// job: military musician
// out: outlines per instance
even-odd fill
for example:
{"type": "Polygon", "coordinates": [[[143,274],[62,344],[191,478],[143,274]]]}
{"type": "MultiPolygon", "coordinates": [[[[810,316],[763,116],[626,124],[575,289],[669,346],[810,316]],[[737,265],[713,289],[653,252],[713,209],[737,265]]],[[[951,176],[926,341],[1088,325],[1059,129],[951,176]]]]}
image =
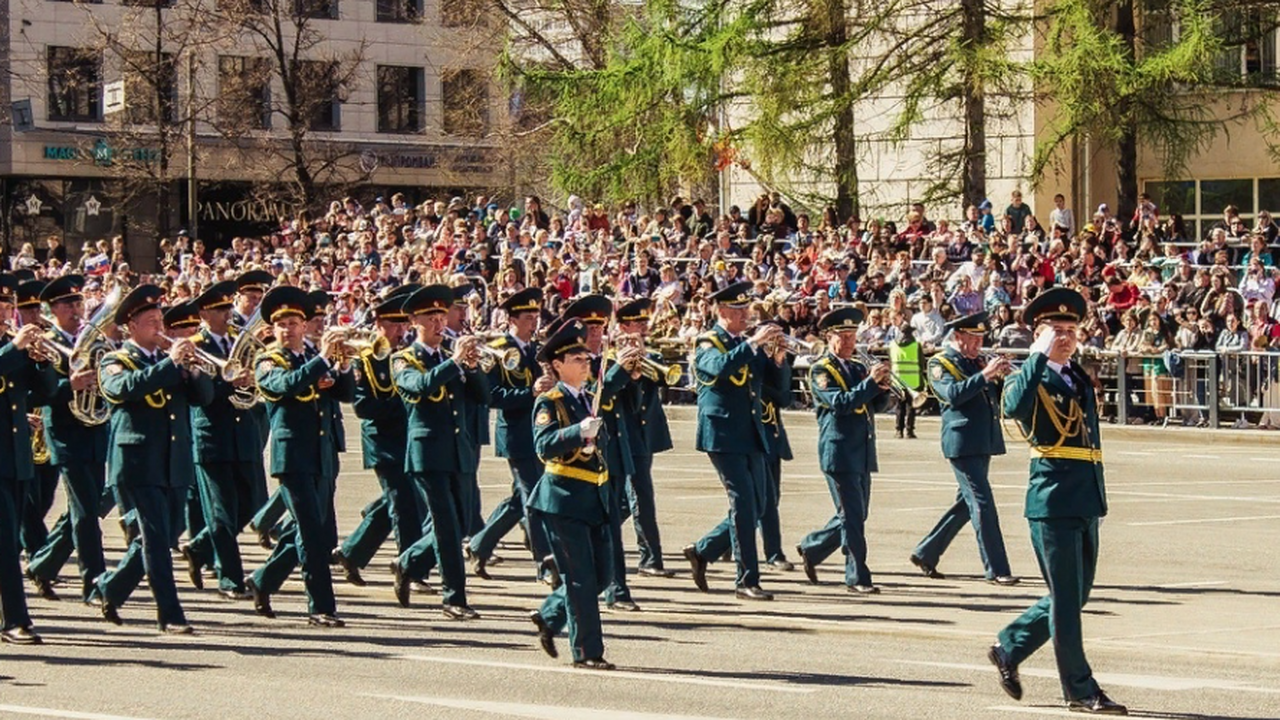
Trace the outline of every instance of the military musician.
{"type": "Polygon", "coordinates": [[[1086,298],[1070,288],[1050,288],[1027,303],[1023,315],[1036,334],[1028,357],[1019,370],[1006,378],[1003,400],[1004,413],[1016,421],[1030,446],[1030,478],[1025,503],[1032,545],[1050,592],[1002,630],[987,657],[997,667],[1001,688],[1017,701],[1023,695],[1017,667],[1051,638],[1062,691],[1070,711],[1098,714],[1125,715],[1128,709],[1110,699],[1100,688],[1084,655],[1081,614],[1093,586],[1099,549],[1099,522],[1107,512],[1097,400],[1091,379],[1072,359],[1078,344],[1076,330],[1087,309],[1086,298]]]}
{"type": "Polygon", "coordinates": [[[0,624],[0,641],[17,644],[40,644],[41,638],[33,629],[24,592],[21,566],[20,513],[29,483],[36,481],[32,458],[32,430],[27,415],[28,393],[51,394],[57,377],[37,346],[42,329],[36,325],[27,325],[13,333],[10,328],[19,282],[12,274],[0,274],[0,316],[5,326],[0,342],[0,425],[10,430],[8,441],[0,445],[0,624]]]}
{"type": "Polygon", "coordinates": [[[1000,585],[1013,585],[1019,581],[1011,573],[989,477],[990,457],[1006,453],[999,413],[1001,379],[1012,370],[1008,356],[997,356],[985,365],[981,357],[982,342],[987,329],[987,313],[983,311],[947,322],[948,339],[944,349],[928,361],[928,377],[933,394],[939,399],[942,412],[941,444],[943,454],[951,465],[959,486],[955,501],[911,555],[909,560],[928,577],[941,579],[943,575],[936,569],[941,556],[962,528],[972,522],[987,580],[1000,585]]]}
{"type": "Polygon", "coordinates": [[[609,671],[615,667],[605,659],[598,596],[612,580],[611,516],[614,512],[616,483],[610,480],[603,454],[609,441],[603,419],[591,415],[591,399],[584,389],[591,372],[586,327],[578,320],[566,320],[546,342],[536,356],[548,365],[557,385],[537,397],[533,418],[536,450],[546,469],[528,497],[528,506],[538,511],[532,516],[544,525],[561,583],[547,598],[540,609],[531,614],[543,650],[552,657],[558,656],[554,640],[562,625],[567,625],[574,667],[609,671]]]}
{"type": "Polygon", "coordinates": [[[392,563],[396,598],[403,607],[409,605],[409,580],[421,580],[434,562],[439,564],[444,615],[462,621],[480,617],[467,603],[465,584],[465,564],[462,549],[463,502],[467,495],[464,473],[475,472],[475,440],[467,419],[472,411],[463,407],[468,403],[484,403],[489,393],[488,377],[479,369],[478,337],[462,337],[454,344],[451,356],[446,357],[441,348],[446,313],[453,302],[453,289],[446,285],[429,285],[414,292],[404,302],[404,310],[418,329],[416,343],[393,356],[392,371],[396,391],[408,406],[408,442],[404,467],[431,519],[430,532],[425,534],[392,563]]]}
{"type": "Polygon", "coordinates": [[[874,413],[885,405],[890,369],[884,362],[868,368],[853,358],[862,311],[854,306],[830,311],[819,320],[818,328],[827,340],[827,352],[810,366],[809,378],[818,424],[818,460],[837,512],[824,527],[807,535],[796,549],[809,583],[818,583],[816,567],[838,549],[845,555],[845,583],[849,592],[863,595],[879,593],[868,566],[865,527],[870,497],[871,473],[877,471],[874,413]]]}
{"type": "MultiPolygon", "coordinates": [[[[33,445],[34,478],[27,486],[21,509],[21,545],[31,560],[48,540],[50,532],[45,520],[55,500],[59,475],[58,469],[51,460],[47,431],[38,407],[45,402],[47,393],[36,392],[32,389],[28,391],[28,417],[33,445]]],[[[46,328],[49,322],[42,317],[40,295],[47,283],[38,279],[19,280],[15,306],[19,327],[32,325],[46,328]]],[[[61,525],[60,532],[66,532],[67,515],[63,513],[57,522],[61,525]]],[[[50,357],[50,369],[54,365],[50,357]]],[[[52,590],[46,583],[45,588],[52,590]]]]}
{"type": "Polygon", "coordinates": [[[166,634],[188,634],[192,632],[177,596],[170,550],[181,535],[188,489],[194,480],[189,406],[208,404],[213,398],[212,380],[195,365],[194,345],[189,338],[171,341],[163,334],[162,289],[153,285],[142,285],[129,292],[113,313],[115,325],[128,328],[128,339],[121,349],[105,355],[98,368],[102,396],[112,404],[111,423],[110,482],[125,504],[135,511],[140,530],[114,571],[104,573],[96,582],[104,618],[117,625],[122,623],[118,611],[145,576],[157,605],[159,629],[166,634]]]}
{"type": "Polygon", "coordinates": [[[735,596],[740,599],[773,600],[773,595],[761,589],[755,533],[766,487],[765,453],[769,443],[763,423],[763,383],[766,363],[773,363],[762,348],[782,336],[779,325],[763,324],[749,337],[743,338],[749,318],[751,282],[734,283],[711,296],[719,319],[715,329],[698,336],[694,366],[698,387],[697,449],[708,454],[728,495],[729,511],[727,518],[695,544],[683,548],[692,569],[695,586],[707,593],[706,570],[709,562],[718,558],[726,547],[725,536],[729,539],[737,565],[735,596]]]}

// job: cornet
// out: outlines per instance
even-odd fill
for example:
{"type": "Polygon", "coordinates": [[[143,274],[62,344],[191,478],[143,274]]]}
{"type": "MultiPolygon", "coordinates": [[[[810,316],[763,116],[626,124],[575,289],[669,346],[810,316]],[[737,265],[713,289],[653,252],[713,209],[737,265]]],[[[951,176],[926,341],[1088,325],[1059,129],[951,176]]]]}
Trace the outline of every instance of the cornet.
{"type": "MultiPolygon", "coordinates": [[[[223,374],[228,361],[201,350],[192,339],[192,352],[189,357],[184,359],[181,364],[192,370],[197,370],[211,377],[217,377],[223,374]]],[[[167,347],[171,347],[178,340],[164,334],[157,335],[167,347]]]]}
{"type": "Polygon", "coordinates": [[[521,361],[521,355],[518,349],[514,347],[503,349],[495,348],[481,342],[476,347],[479,353],[479,366],[484,372],[489,373],[497,363],[509,372],[518,371],[521,361]]]}
{"type": "MultiPolygon", "coordinates": [[[[925,392],[913,389],[898,375],[890,371],[888,377],[888,383],[885,389],[900,402],[909,402],[914,408],[919,409],[928,402],[929,395],[925,392]]],[[[857,352],[859,359],[868,369],[881,362],[863,348],[858,348],[857,352]]]]}
{"type": "Polygon", "coordinates": [[[797,356],[817,356],[825,353],[825,344],[820,341],[807,342],[790,335],[782,334],[776,340],[769,343],[765,346],[766,354],[773,355],[780,348],[789,354],[797,356]]]}
{"type": "Polygon", "coordinates": [[[355,356],[369,350],[373,358],[378,361],[386,360],[392,354],[392,347],[386,337],[378,334],[376,330],[371,328],[361,329],[350,329],[340,328],[345,334],[342,341],[345,355],[355,356]]]}

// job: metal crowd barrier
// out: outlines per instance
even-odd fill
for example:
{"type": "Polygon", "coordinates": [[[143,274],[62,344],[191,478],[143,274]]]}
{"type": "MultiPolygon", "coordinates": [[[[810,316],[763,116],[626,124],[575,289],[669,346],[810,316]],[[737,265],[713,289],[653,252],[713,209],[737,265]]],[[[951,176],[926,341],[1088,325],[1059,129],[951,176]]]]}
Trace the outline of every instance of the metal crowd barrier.
{"type": "MultiPolygon", "coordinates": [[[[1235,422],[1263,419],[1280,428],[1280,352],[1248,352],[1174,351],[1158,355],[1124,353],[1105,350],[1084,349],[1077,357],[1081,367],[1096,380],[1101,416],[1108,421],[1126,425],[1135,419],[1147,422],[1163,412],[1162,424],[1180,424],[1216,428],[1224,421],[1235,422]]],[[[795,360],[793,375],[793,409],[812,409],[812,397],[808,385],[809,358],[801,357],[795,360]]],[[[687,358],[670,359],[684,370],[681,386],[667,389],[665,401],[671,404],[694,404],[697,392],[692,382],[687,358]]],[[[873,351],[875,357],[888,361],[887,352],[873,351]]],[[[1008,354],[1025,355],[1025,350],[1003,349],[1008,354]]]]}

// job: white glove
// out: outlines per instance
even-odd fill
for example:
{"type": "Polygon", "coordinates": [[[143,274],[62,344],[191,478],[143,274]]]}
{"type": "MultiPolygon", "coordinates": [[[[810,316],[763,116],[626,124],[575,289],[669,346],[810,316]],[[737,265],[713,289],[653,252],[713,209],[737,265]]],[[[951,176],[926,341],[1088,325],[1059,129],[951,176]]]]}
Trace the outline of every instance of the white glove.
{"type": "Polygon", "coordinates": [[[596,417],[593,417],[582,420],[579,424],[580,432],[583,438],[589,440],[593,440],[597,435],[603,423],[603,419],[596,417]]]}
{"type": "Polygon", "coordinates": [[[1037,353],[1048,355],[1056,336],[1054,332],[1047,330],[1042,332],[1035,340],[1028,350],[1033,353],[1037,353]]]}

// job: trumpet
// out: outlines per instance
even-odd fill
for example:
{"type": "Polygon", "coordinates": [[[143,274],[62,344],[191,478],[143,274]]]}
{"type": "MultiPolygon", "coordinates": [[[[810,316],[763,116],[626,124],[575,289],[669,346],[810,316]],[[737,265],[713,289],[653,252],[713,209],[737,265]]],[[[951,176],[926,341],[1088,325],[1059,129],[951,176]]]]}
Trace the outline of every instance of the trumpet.
{"type": "MultiPolygon", "coordinates": [[[[192,370],[197,370],[212,377],[225,376],[225,371],[229,361],[215,356],[198,348],[192,339],[190,355],[182,361],[182,364],[192,370]]],[[[178,340],[164,334],[159,334],[159,338],[167,347],[171,347],[178,340]]]]}
{"type": "Polygon", "coordinates": [[[647,356],[638,362],[640,373],[648,379],[655,382],[661,382],[665,385],[675,387],[683,375],[683,370],[676,364],[665,365],[647,356]]]}
{"type": "Polygon", "coordinates": [[[519,350],[513,346],[505,349],[494,348],[480,341],[476,346],[479,356],[478,364],[483,371],[487,373],[491,371],[497,363],[503,368],[510,372],[518,370],[521,362],[521,356],[519,350]]]}
{"type": "MultiPolygon", "coordinates": [[[[928,401],[929,396],[927,392],[916,390],[912,388],[898,375],[890,371],[885,389],[900,402],[908,402],[916,409],[923,407],[928,401]]],[[[869,368],[881,362],[860,346],[857,350],[859,361],[869,368]]]]}
{"type": "Polygon", "coordinates": [[[789,354],[797,356],[817,356],[825,353],[825,344],[820,341],[807,342],[790,335],[782,334],[776,340],[769,343],[765,346],[766,353],[772,355],[780,348],[789,354]]]}

